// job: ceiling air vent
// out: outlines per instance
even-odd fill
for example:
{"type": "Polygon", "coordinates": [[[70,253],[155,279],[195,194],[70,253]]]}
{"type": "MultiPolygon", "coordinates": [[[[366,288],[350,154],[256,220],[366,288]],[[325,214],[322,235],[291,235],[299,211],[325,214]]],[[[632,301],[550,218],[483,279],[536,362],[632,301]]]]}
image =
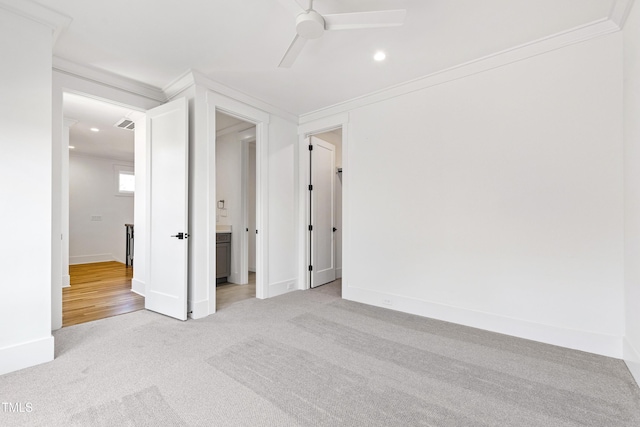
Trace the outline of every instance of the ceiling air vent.
{"type": "Polygon", "coordinates": [[[113,126],[120,128],[134,131],[135,124],[132,120],[125,118],[124,118],[120,120],[113,126]]]}

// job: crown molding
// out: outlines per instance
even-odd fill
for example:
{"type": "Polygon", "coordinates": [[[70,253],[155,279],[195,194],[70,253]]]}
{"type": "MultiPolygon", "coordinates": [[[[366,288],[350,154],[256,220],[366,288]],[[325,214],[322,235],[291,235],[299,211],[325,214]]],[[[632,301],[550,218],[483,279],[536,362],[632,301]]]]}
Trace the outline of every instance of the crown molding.
{"type": "Polygon", "coordinates": [[[614,0],[609,15],[609,19],[618,26],[619,29],[622,30],[633,5],[634,0],[614,0]]]}
{"type": "Polygon", "coordinates": [[[162,90],[168,100],[172,99],[187,89],[195,84],[195,79],[192,71],[193,70],[189,69],[179,76],[173,81],[164,87],[162,90]]]}
{"type": "Polygon", "coordinates": [[[133,94],[141,96],[159,102],[165,102],[167,99],[164,93],[161,89],[124,77],[102,70],[89,66],[76,63],[54,55],[53,60],[53,69],[57,71],[87,80],[117,88],[133,94]]]}
{"type": "MultiPolygon", "coordinates": [[[[347,112],[351,110],[428,88],[490,70],[591,39],[620,31],[620,27],[612,19],[604,18],[599,20],[498,52],[403,83],[304,114],[300,114],[300,124],[308,123],[325,117],[347,112]]],[[[628,3],[633,0],[618,0],[617,3],[628,3]]],[[[622,10],[616,8],[618,13],[622,10]]]]}
{"type": "Polygon", "coordinates": [[[0,8],[1,8],[48,27],[52,30],[52,44],[54,44],[62,33],[68,28],[72,21],[71,17],[62,14],[30,0],[0,0],[0,8]]]}
{"type": "Polygon", "coordinates": [[[198,85],[217,93],[266,112],[280,117],[297,124],[298,122],[298,116],[252,96],[227,86],[208,77],[199,71],[190,69],[186,71],[172,82],[162,89],[167,99],[172,99],[193,85],[198,85]]]}
{"type": "Polygon", "coordinates": [[[191,72],[194,79],[194,84],[198,84],[219,94],[233,99],[240,102],[268,113],[272,114],[289,121],[298,124],[298,115],[286,111],[266,102],[220,83],[213,80],[198,71],[192,70],[191,72]]]}

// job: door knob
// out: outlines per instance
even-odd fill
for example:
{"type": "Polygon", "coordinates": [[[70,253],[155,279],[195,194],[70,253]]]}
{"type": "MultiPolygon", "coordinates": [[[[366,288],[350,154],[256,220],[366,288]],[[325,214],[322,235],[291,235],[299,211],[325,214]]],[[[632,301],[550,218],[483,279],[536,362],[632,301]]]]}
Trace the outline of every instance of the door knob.
{"type": "Polygon", "coordinates": [[[337,228],[333,227],[333,232],[336,232],[337,230],[337,228]]]}
{"type": "Polygon", "coordinates": [[[180,232],[176,234],[178,235],[173,235],[170,237],[175,237],[181,240],[188,237],[188,234],[181,232],[180,232]]]}

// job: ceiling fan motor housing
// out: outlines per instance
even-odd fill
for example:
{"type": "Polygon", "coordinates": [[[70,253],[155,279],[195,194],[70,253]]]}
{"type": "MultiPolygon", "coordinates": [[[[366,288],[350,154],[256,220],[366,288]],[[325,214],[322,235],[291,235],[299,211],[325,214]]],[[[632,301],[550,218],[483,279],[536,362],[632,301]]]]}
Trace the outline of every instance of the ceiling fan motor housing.
{"type": "Polygon", "coordinates": [[[299,36],[308,39],[312,39],[319,38],[323,33],[325,29],[325,22],[322,16],[314,10],[309,11],[298,15],[296,22],[296,31],[299,36]]]}

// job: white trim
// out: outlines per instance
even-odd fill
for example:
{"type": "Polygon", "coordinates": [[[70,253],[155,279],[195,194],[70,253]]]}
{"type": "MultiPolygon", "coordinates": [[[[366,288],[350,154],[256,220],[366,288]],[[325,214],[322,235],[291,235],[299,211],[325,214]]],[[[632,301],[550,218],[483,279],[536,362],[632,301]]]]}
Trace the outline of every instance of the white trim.
{"type": "Polygon", "coordinates": [[[345,123],[349,122],[349,116],[348,112],[343,112],[341,113],[312,120],[310,120],[300,124],[298,128],[298,134],[307,136],[308,135],[326,132],[332,130],[339,128],[345,123]]]}
{"type": "Polygon", "coordinates": [[[342,268],[336,268],[336,279],[342,278],[342,268]]]}
{"type": "Polygon", "coordinates": [[[620,359],[622,355],[622,337],[571,329],[536,323],[520,319],[467,309],[386,293],[351,287],[343,285],[343,298],[349,300],[375,306],[412,314],[494,332],[573,349],[620,359]]]}
{"type": "Polygon", "coordinates": [[[35,2],[26,0],[0,0],[0,7],[18,15],[48,27],[52,30],[52,46],[56,42],[60,35],[68,28],[72,21],[72,18],[55,11],[35,2]]]}
{"type": "Polygon", "coordinates": [[[166,102],[167,98],[162,90],[153,86],[118,75],[99,69],[85,65],[76,63],[59,57],[53,56],[53,69],[58,72],[70,75],[80,79],[87,80],[95,83],[112,87],[159,102],[166,102]]]}
{"type": "Polygon", "coordinates": [[[114,257],[113,254],[96,254],[92,255],[72,256],[69,257],[69,265],[89,264],[94,263],[116,261],[121,262],[114,257]]]}
{"type": "Polygon", "coordinates": [[[301,125],[329,116],[347,112],[365,106],[407,94],[497,68],[590,39],[619,31],[620,27],[611,20],[604,18],[581,26],[495,53],[461,64],[409,81],[375,92],[301,115],[300,120],[301,125]]]}
{"type": "MultiPolygon", "coordinates": [[[[309,262],[309,247],[307,218],[309,218],[309,202],[307,197],[309,169],[308,145],[307,138],[311,135],[342,127],[342,168],[348,171],[349,151],[349,123],[350,117],[347,112],[317,119],[298,126],[299,141],[295,148],[296,149],[298,185],[297,200],[298,212],[297,219],[299,232],[298,237],[298,281],[301,289],[310,289],[308,268],[309,262]]],[[[339,274],[342,279],[343,290],[348,282],[348,277],[344,271],[348,274],[349,252],[349,202],[349,173],[344,173],[342,179],[342,267],[339,274]]]]}
{"type": "Polygon", "coordinates": [[[256,238],[256,298],[263,299],[271,297],[268,287],[269,281],[269,197],[269,125],[266,121],[256,126],[256,226],[257,233],[256,238]]]}
{"type": "Polygon", "coordinates": [[[0,375],[48,362],[54,360],[54,339],[52,335],[47,337],[3,348],[0,349],[0,375]]]}
{"type": "Polygon", "coordinates": [[[243,285],[248,283],[248,259],[249,255],[248,232],[248,214],[249,216],[248,207],[248,180],[249,172],[248,168],[249,160],[249,142],[241,139],[239,135],[241,147],[241,188],[240,192],[242,227],[236,231],[240,233],[238,240],[240,243],[239,251],[235,252],[240,255],[239,271],[237,277],[238,283],[243,285]]]}
{"type": "Polygon", "coordinates": [[[250,108],[258,109],[264,112],[276,115],[284,119],[297,124],[298,122],[298,116],[287,111],[281,109],[266,102],[215,81],[207,77],[203,74],[192,69],[192,72],[194,84],[202,86],[218,94],[232,99],[237,102],[245,105],[250,108]]]}
{"type": "Polygon", "coordinates": [[[291,279],[275,283],[269,285],[269,297],[273,297],[297,290],[299,290],[298,285],[297,279],[293,278],[291,279]]]}
{"type": "Polygon", "coordinates": [[[195,85],[195,81],[193,73],[191,69],[188,69],[180,75],[170,83],[162,88],[162,90],[167,100],[171,100],[181,94],[186,90],[195,85]]]}
{"type": "Polygon", "coordinates": [[[634,0],[614,0],[609,16],[611,21],[615,23],[619,27],[619,31],[623,29],[627,18],[632,8],[634,0]]]}
{"type": "Polygon", "coordinates": [[[131,284],[131,291],[143,297],[145,297],[146,285],[146,283],[141,281],[137,279],[132,279],[131,284]]]}
{"type": "MultiPolygon", "coordinates": [[[[268,226],[268,204],[269,200],[268,193],[269,188],[268,173],[269,134],[268,127],[270,118],[269,114],[235,99],[229,98],[223,95],[208,89],[207,93],[208,119],[208,126],[215,131],[215,114],[217,110],[256,125],[256,174],[257,178],[256,197],[256,228],[258,232],[256,239],[256,298],[262,299],[270,297],[268,282],[268,226]]],[[[216,213],[215,141],[208,141],[210,150],[208,172],[209,199],[208,229],[214,231],[209,233],[208,247],[215,248],[216,213]]],[[[210,314],[215,312],[215,280],[215,256],[211,256],[208,282],[212,288],[209,293],[211,301],[210,314]]]]}
{"type": "Polygon", "coordinates": [[[192,319],[198,319],[206,317],[210,314],[210,299],[195,301],[188,300],[188,317],[192,319]]]}
{"type": "Polygon", "coordinates": [[[640,385],[640,353],[630,342],[627,337],[624,337],[623,342],[623,354],[624,360],[629,370],[633,376],[637,384],[640,385]]]}
{"type": "Polygon", "coordinates": [[[251,123],[238,123],[238,124],[216,131],[216,137],[219,137],[230,134],[243,132],[255,127],[255,124],[251,123]]]}
{"type": "Polygon", "coordinates": [[[70,283],[70,275],[67,274],[62,276],[62,288],[67,288],[71,286],[70,283]]]}

